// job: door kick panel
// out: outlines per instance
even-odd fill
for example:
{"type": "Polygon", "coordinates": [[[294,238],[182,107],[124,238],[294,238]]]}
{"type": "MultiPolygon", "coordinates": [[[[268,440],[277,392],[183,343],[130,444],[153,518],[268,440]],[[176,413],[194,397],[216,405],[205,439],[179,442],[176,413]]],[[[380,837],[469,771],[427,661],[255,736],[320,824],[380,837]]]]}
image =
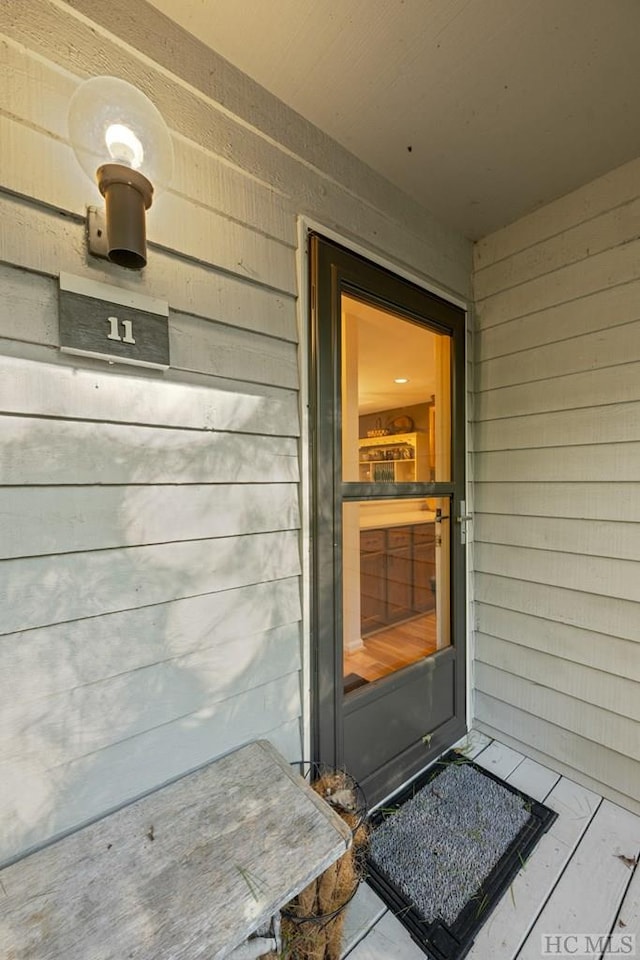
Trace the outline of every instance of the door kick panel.
{"type": "Polygon", "coordinates": [[[426,724],[433,730],[453,717],[455,710],[454,657],[447,656],[448,662],[438,664],[438,670],[434,669],[435,660],[425,660],[406,671],[411,674],[406,683],[399,683],[391,692],[387,689],[376,697],[377,691],[367,691],[352,699],[345,708],[344,720],[345,768],[358,780],[363,779],[401,754],[415,743],[424,742],[426,724]]]}

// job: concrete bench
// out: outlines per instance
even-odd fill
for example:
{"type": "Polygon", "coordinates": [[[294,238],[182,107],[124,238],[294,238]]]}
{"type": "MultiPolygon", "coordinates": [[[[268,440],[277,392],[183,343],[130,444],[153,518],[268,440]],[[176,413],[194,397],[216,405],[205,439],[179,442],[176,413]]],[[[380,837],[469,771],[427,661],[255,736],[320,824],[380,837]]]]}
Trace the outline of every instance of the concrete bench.
{"type": "Polygon", "coordinates": [[[255,741],[0,870],[0,954],[7,960],[220,960],[228,956],[288,901],[347,850],[352,835],[344,822],[316,795],[267,741],[255,741]]]}

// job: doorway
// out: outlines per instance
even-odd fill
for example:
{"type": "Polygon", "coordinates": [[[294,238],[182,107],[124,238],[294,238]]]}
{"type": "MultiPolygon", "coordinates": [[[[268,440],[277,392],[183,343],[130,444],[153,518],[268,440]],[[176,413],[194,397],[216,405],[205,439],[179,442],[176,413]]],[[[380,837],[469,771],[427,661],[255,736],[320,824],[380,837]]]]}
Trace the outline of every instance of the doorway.
{"type": "Polygon", "coordinates": [[[465,732],[465,558],[457,518],[462,517],[465,483],[464,312],[459,308],[316,234],[311,234],[311,456],[313,483],[312,569],[313,735],[315,759],[332,766],[344,767],[362,784],[371,807],[413,776],[465,732]]]}

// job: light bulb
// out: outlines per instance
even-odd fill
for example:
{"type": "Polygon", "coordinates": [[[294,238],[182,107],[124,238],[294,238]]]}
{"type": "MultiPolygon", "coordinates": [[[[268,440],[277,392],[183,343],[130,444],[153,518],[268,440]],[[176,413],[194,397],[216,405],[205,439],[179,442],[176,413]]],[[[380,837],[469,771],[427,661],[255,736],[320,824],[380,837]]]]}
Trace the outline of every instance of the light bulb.
{"type": "Polygon", "coordinates": [[[139,139],[128,127],[122,124],[111,124],[105,132],[105,141],[112,160],[127,165],[136,170],[140,168],[144,158],[144,151],[139,139]]]}
{"type": "Polygon", "coordinates": [[[145,210],[151,205],[153,195],[169,184],[173,169],[173,152],[170,134],[160,112],[145,95],[130,84],[115,77],[102,76],[89,79],[79,86],[71,99],[68,118],[69,136],[78,161],[90,179],[97,181],[100,191],[105,198],[109,258],[119,264],[138,269],[146,264],[145,210]]]}

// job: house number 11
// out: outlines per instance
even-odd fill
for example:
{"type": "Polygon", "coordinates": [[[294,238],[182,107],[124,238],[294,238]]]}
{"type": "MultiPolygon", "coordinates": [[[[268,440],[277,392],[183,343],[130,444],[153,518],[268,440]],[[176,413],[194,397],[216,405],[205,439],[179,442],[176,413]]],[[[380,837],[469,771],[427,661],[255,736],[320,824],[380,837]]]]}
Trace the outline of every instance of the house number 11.
{"type": "Polygon", "coordinates": [[[136,342],[133,336],[133,328],[132,321],[128,320],[119,321],[117,317],[112,316],[107,318],[110,328],[107,338],[111,340],[117,341],[129,344],[135,344],[136,342]],[[124,332],[124,336],[120,336],[119,327],[120,322],[124,332]]]}

